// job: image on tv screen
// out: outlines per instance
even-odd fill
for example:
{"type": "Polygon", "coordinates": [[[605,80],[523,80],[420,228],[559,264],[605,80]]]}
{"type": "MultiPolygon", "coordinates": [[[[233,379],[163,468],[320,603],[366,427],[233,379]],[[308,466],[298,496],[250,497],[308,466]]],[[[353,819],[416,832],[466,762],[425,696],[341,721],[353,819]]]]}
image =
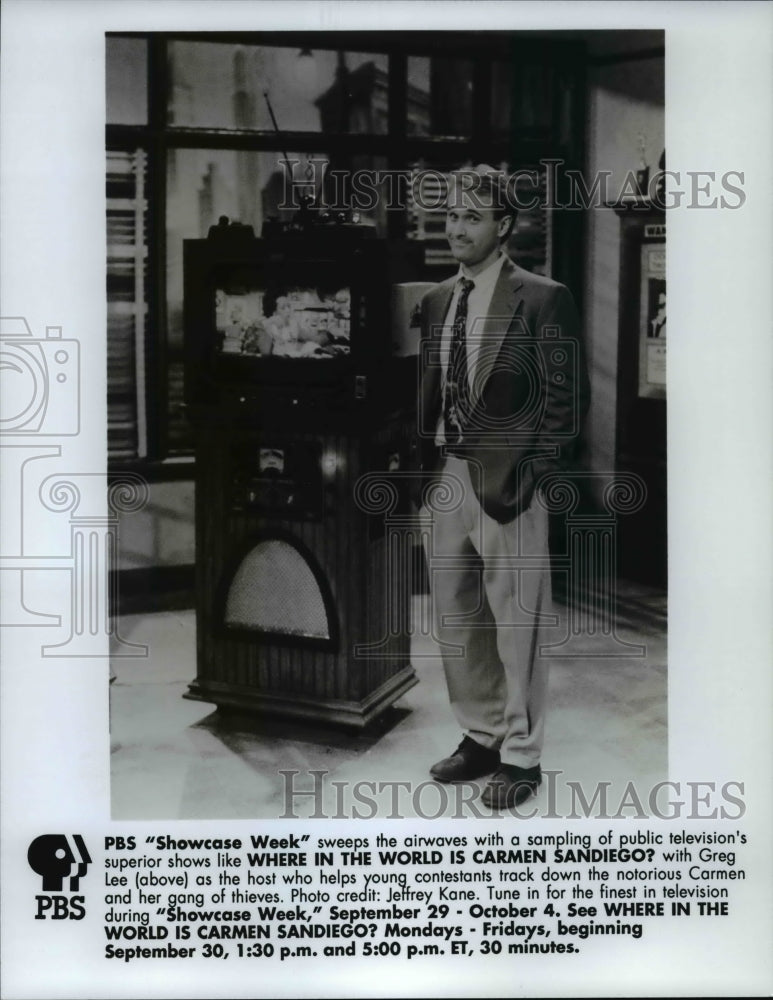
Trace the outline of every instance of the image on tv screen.
{"type": "Polygon", "coordinates": [[[218,287],[215,293],[216,327],[221,354],[260,358],[267,357],[329,359],[350,354],[350,326],[351,296],[349,287],[334,288],[287,286],[267,289],[239,288],[231,284],[227,287],[218,287]]]}

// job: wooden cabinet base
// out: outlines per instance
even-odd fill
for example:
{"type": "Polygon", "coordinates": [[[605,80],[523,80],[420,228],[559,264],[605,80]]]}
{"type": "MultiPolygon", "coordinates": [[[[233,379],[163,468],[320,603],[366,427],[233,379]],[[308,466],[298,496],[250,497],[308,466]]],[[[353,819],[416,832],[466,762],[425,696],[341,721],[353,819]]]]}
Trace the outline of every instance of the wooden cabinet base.
{"type": "Polygon", "coordinates": [[[360,702],[299,697],[293,694],[267,693],[246,687],[239,687],[211,681],[193,681],[184,697],[189,699],[214,703],[219,707],[228,708],[242,712],[314,721],[361,730],[367,727],[419,681],[412,666],[407,665],[360,702]]]}

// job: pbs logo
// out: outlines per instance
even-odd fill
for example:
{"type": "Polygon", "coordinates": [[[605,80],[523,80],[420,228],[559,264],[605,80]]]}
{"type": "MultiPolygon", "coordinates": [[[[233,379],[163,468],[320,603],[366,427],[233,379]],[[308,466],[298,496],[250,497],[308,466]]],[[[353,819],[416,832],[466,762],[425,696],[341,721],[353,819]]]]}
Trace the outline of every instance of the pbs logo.
{"type": "Polygon", "coordinates": [[[81,878],[86,875],[91,858],[81,835],[45,834],[34,839],[29,847],[27,855],[29,866],[41,877],[43,893],[35,897],[37,905],[35,919],[80,920],[85,916],[85,896],[68,894],[78,892],[81,878]]]}

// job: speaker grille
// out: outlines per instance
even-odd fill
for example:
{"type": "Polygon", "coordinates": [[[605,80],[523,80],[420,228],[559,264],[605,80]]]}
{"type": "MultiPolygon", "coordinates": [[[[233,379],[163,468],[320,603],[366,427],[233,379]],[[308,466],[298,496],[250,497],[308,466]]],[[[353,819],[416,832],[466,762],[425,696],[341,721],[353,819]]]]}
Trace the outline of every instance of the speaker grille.
{"type": "Polygon", "coordinates": [[[312,570],[303,556],[293,545],[280,539],[261,541],[242,561],[231,583],[226,602],[225,615],[226,626],[289,636],[330,640],[330,625],[322,593],[312,570]]]}

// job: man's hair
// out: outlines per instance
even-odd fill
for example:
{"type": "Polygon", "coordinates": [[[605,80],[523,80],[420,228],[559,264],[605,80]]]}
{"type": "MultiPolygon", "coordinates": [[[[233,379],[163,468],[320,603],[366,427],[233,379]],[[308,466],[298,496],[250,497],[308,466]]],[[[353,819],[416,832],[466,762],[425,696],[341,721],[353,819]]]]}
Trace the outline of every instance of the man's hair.
{"type": "Polygon", "coordinates": [[[496,218],[507,217],[512,221],[500,242],[505,243],[512,233],[517,215],[517,209],[508,196],[508,181],[504,173],[487,164],[479,164],[474,167],[464,167],[452,172],[450,176],[451,186],[459,185],[462,192],[469,195],[473,203],[482,210],[492,210],[496,218]]]}

